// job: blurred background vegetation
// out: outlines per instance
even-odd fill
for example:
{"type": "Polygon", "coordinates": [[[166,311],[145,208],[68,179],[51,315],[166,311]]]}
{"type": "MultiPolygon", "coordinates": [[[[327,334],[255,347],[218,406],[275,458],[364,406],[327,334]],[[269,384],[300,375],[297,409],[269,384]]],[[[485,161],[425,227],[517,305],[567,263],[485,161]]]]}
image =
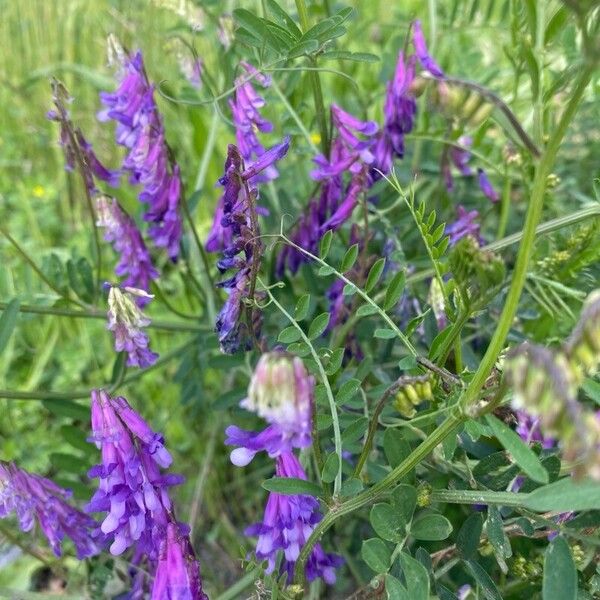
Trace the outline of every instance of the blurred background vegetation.
{"type": "MultiPolygon", "coordinates": [[[[114,80],[106,58],[106,37],[113,32],[129,49],[141,48],[150,78],[161,85],[160,107],[165,117],[167,136],[182,167],[187,195],[202,238],[208,229],[219,192],[214,185],[221,173],[227,144],[234,141],[226,97],[213,104],[210,93],[223,94],[232,87],[240,58],[252,58],[252,51],[233,41],[231,11],[241,6],[262,14],[262,2],[167,0],[0,0],[0,223],[59,287],[67,284],[66,262],[84,257],[94,262],[90,220],[75,176],[65,172],[55,125],[44,116],[51,107],[50,76],[61,78],[73,96],[72,117],[110,168],[119,165],[122,154],[113,141],[113,127],[96,122],[100,90],[113,90],[114,80]],[[199,91],[190,86],[181,72],[178,55],[191,45],[205,64],[205,84],[199,91]],[[218,29],[231,36],[229,48],[219,41],[218,29]]],[[[258,493],[262,479],[271,475],[269,465],[247,470],[230,468],[221,433],[239,399],[243,397],[250,367],[247,357],[221,357],[215,352],[216,340],[204,321],[182,319],[156,301],[147,312],[158,321],[176,322],[180,330],[151,329],[152,345],[164,359],[144,377],[115,361],[111,338],[102,319],[24,313],[0,360],[0,389],[41,395],[41,399],[0,399],[0,458],[44,474],[73,489],[80,500],[90,497],[85,471],[96,459],[96,449],[87,442],[88,400],[73,398],[91,387],[119,382],[119,389],[166,439],[175,456],[175,468],[186,475],[188,483],[174,492],[181,520],[190,520],[211,599],[243,578],[241,560],[252,545],[241,536],[244,525],[259,520],[267,493],[258,493]]],[[[325,97],[362,117],[381,120],[385,80],[389,79],[411,18],[421,17],[432,52],[449,74],[479,82],[503,97],[539,145],[561,102],[561,78],[578,59],[575,30],[565,9],[555,1],[523,2],[516,0],[364,0],[346,3],[356,7],[346,36],[336,42],[338,48],[378,55],[380,62],[322,62],[325,97]],[[539,47],[521,24],[529,5],[544,9],[545,34],[539,47]],[[530,70],[537,69],[542,93],[533,99],[530,70]],[[534,103],[542,101],[545,123],[534,123],[534,103]]],[[[291,132],[294,144],[278,182],[263,191],[272,212],[265,231],[277,231],[282,214],[298,215],[314,186],[307,176],[312,150],[285,103],[289,103],[316,141],[317,130],[311,98],[300,71],[273,71],[275,86],[263,92],[268,102],[264,113],[276,127],[266,146],[291,132]]],[[[596,78],[562,151],[557,182],[548,203],[545,219],[567,214],[596,201],[595,187],[600,151],[600,110],[596,78]]],[[[425,104],[400,173],[406,182],[412,169],[424,175],[419,193],[452,220],[454,203],[484,207],[473,186],[462,183],[457,196],[449,198],[440,184],[439,157],[448,122],[425,104]]],[[[12,244],[0,236],[0,303],[18,296],[24,305],[69,309],[36,275],[12,244]]],[[[475,150],[503,173],[506,133],[490,118],[463,124],[460,111],[450,117],[474,137],[475,150]]],[[[178,312],[199,314],[198,305],[186,296],[186,266],[162,263],[161,289],[178,312]]],[[[0,585],[26,589],[40,563],[23,553],[16,559],[5,550],[0,549],[0,585]]],[[[530,297],[535,337],[568,330],[573,323],[567,312],[554,313],[530,297]]],[[[531,166],[526,160],[515,186],[507,233],[519,231],[531,166]]],[[[313,22],[345,4],[325,0],[310,9],[313,22]]],[[[139,211],[134,189],[121,186],[116,196],[132,212],[139,211]]],[[[83,566],[67,560],[68,577],[75,587],[87,577],[83,566]]],[[[484,214],[484,235],[491,241],[496,235],[497,214],[484,214]]],[[[345,552],[353,577],[365,584],[369,573],[345,552]]],[[[108,245],[104,245],[105,279],[111,279],[115,256],[108,245]]],[[[563,243],[559,237],[543,243],[538,259],[563,243]]],[[[597,274],[586,272],[580,291],[590,289],[597,274]]],[[[93,575],[100,581],[113,565],[99,564],[93,575]]],[[[406,214],[393,224],[397,231],[412,226],[406,214]]],[[[502,178],[490,167],[495,185],[502,187],[502,178]]],[[[354,588],[342,578],[338,593],[354,588]]],[[[190,245],[189,264],[198,265],[190,245]]],[[[281,2],[294,15],[293,2],[281,2]]],[[[9,539],[3,522],[0,539],[9,539]]],[[[227,598],[244,597],[234,589],[227,598]]],[[[354,536],[361,539],[359,523],[354,536]]]]}

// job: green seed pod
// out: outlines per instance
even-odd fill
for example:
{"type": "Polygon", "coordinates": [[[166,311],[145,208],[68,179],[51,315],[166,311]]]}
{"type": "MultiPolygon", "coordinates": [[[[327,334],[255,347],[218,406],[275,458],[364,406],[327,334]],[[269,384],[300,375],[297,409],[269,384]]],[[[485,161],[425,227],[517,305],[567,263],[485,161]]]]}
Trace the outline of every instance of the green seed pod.
{"type": "Polygon", "coordinates": [[[394,402],[395,407],[401,415],[407,418],[412,418],[416,413],[415,406],[425,401],[433,399],[432,386],[432,376],[429,374],[421,376],[406,376],[399,379],[398,383],[399,387],[394,402]]]}

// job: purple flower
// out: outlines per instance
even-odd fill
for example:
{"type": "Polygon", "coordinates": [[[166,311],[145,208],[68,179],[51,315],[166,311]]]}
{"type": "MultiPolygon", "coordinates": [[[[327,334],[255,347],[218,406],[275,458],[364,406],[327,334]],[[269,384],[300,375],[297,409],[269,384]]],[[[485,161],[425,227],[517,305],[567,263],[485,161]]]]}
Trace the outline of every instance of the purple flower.
{"type": "Polygon", "coordinates": [[[478,176],[478,180],[480,188],[484,194],[488,199],[494,203],[498,202],[500,200],[500,196],[496,190],[493,187],[486,174],[484,170],[480,168],[477,169],[478,176]]]}
{"type": "MultiPolygon", "coordinates": [[[[247,528],[244,534],[258,537],[255,553],[258,561],[267,560],[266,573],[273,573],[279,551],[283,551],[283,559],[281,565],[281,573],[287,573],[288,582],[292,582],[295,563],[304,544],[321,518],[318,501],[313,497],[306,495],[283,495],[271,491],[266,505],[263,521],[247,528]]],[[[306,564],[306,577],[310,582],[319,577],[329,584],[334,584],[336,580],[335,569],[343,564],[342,558],[337,555],[325,553],[320,543],[317,542],[306,564]]],[[[276,476],[308,479],[297,458],[290,452],[284,452],[276,458],[276,476]]]]}
{"type": "MultiPolygon", "coordinates": [[[[374,167],[385,174],[389,173],[392,167],[394,155],[401,159],[404,155],[404,135],[413,129],[417,107],[415,98],[410,89],[415,77],[415,57],[411,56],[406,60],[402,51],[399,54],[393,79],[387,83],[384,110],[384,125],[381,132],[378,136],[374,149],[375,160],[374,167]]],[[[374,171],[373,176],[376,180],[380,175],[374,171]]]]}
{"type": "Polygon", "coordinates": [[[243,158],[235,145],[229,145],[224,174],[219,183],[225,188],[220,203],[222,210],[220,226],[223,230],[221,236],[215,229],[214,244],[218,243],[218,238],[228,242],[217,265],[221,272],[236,271],[232,276],[217,285],[227,291],[228,297],[217,317],[215,326],[222,352],[231,354],[240,350],[251,348],[260,331],[260,312],[253,309],[248,303],[254,300],[254,278],[259,267],[261,248],[256,213],[256,189],[251,188],[251,181],[285,155],[289,148],[289,138],[286,137],[283,142],[264,152],[255,163],[245,167],[243,158]]]}
{"type": "Polygon", "coordinates": [[[154,99],[154,88],[149,82],[145,72],[141,52],[124,58],[118,90],[113,93],[101,93],[100,97],[106,108],[98,114],[99,121],[106,121],[110,119],[117,121],[116,135],[117,143],[126,147],[129,151],[123,162],[123,168],[130,173],[130,181],[134,184],[141,184],[142,190],[139,195],[139,200],[149,205],[143,219],[152,223],[149,233],[158,247],[164,247],[172,260],[177,260],[182,232],[181,217],[179,213],[179,202],[181,187],[179,168],[172,159],[166,142],[163,121],[154,99]]]}
{"type": "Polygon", "coordinates": [[[167,489],[184,481],[180,475],[163,475],[160,469],[169,467],[173,459],[164,446],[163,436],[153,431],[122,397],[112,398],[102,390],[93,390],[91,408],[92,440],[102,452],[102,462],[91,469],[88,475],[99,479],[99,487],[86,508],[87,512],[107,512],[99,530],[112,541],[110,551],[114,556],[123,553],[127,548],[135,546],[137,551],[146,555],[152,562],[157,559],[161,542],[164,538],[172,509],[167,489]]]}
{"type": "Polygon", "coordinates": [[[468,136],[462,136],[456,141],[461,147],[455,145],[451,146],[450,150],[443,153],[442,158],[442,171],[447,191],[452,192],[454,188],[454,182],[451,168],[452,164],[463,176],[471,176],[473,171],[469,164],[472,155],[468,149],[472,144],[472,138],[468,136]]]}
{"type": "Polygon", "coordinates": [[[516,431],[523,440],[527,443],[532,443],[537,442],[541,444],[543,448],[547,449],[552,448],[556,445],[556,440],[550,436],[544,435],[540,427],[540,417],[534,416],[522,409],[516,411],[517,421],[516,431]]]}
{"type": "Polygon", "coordinates": [[[443,71],[437,63],[429,54],[422,30],[420,20],[416,20],[412,23],[413,37],[413,43],[416,55],[420,62],[423,68],[436,78],[444,78],[445,76],[443,71]]]}
{"type": "Polygon", "coordinates": [[[155,363],[158,355],[150,350],[148,336],[143,330],[151,321],[142,313],[138,305],[134,302],[133,297],[149,300],[153,297],[145,292],[134,288],[126,288],[122,290],[118,287],[111,285],[108,298],[108,323],[107,328],[113,332],[115,339],[115,348],[116,352],[125,351],[129,354],[127,362],[129,366],[147,367],[155,363]]]}
{"type": "Polygon", "coordinates": [[[450,236],[450,245],[454,246],[459,240],[468,235],[471,235],[480,241],[480,225],[474,221],[479,218],[479,214],[477,210],[467,211],[462,205],[458,205],[457,210],[458,215],[456,220],[452,223],[446,225],[445,231],[445,235],[450,236]]]}
{"type": "Polygon", "coordinates": [[[203,592],[198,562],[196,558],[187,533],[182,532],[180,527],[176,523],[169,522],[166,529],[166,536],[162,543],[158,563],[156,568],[151,596],[151,600],[208,600],[208,596],[203,592]]]}
{"type": "Polygon", "coordinates": [[[93,519],[70,504],[71,492],[57,485],[48,479],[21,469],[12,463],[0,462],[0,518],[5,518],[14,512],[18,519],[20,528],[26,532],[31,531],[37,522],[47,539],[55,555],[61,556],[61,545],[65,537],[71,538],[75,546],[78,559],[80,559],[97,554],[100,550],[93,532],[98,525],[93,519]]]}
{"type": "MultiPolygon", "coordinates": [[[[120,259],[115,269],[116,276],[125,276],[124,286],[136,288],[148,292],[151,280],[158,278],[158,273],[154,267],[149,253],[138,229],[133,219],[125,213],[116,200],[100,195],[97,199],[98,226],[105,228],[104,239],[113,243],[114,248],[120,255],[120,259]]],[[[150,299],[145,296],[138,296],[136,300],[139,306],[144,306],[150,299]]]]}
{"type": "Polygon", "coordinates": [[[47,114],[48,118],[59,123],[59,144],[63,149],[65,157],[65,170],[70,171],[78,169],[87,189],[90,194],[96,194],[98,191],[95,180],[103,181],[114,187],[118,186],[121,172],[110,170],[103,165],[96,155],[91,145],[86,139],[79,128],[75,128],[70,119],[65,103],[69,101],[66,90],[57,84],[53,84],[54,100],[57,110],[50,110],[47,114]]]}
{"type": "MultiPolygon", "coordinates": [[[[257,132],[267,133],[273,131],[273,125],[261,116],[260,111],[265,105],[265,100],[256,92],[249,78],[256,80],[264,87],[268,87],[271,83],[271,79],[257,71],[253,66],[245,62],[240,63],[248,74],[237,79],[234,99],[229,101],[236,131],[236,142],[241,155],[245,162],[250,162],[259,158],[265,151],[257,136],[257,132]]],[[[271,162],[253,183],[268,181],[275,179],[278,175],[277,169],[271,162]]]]}

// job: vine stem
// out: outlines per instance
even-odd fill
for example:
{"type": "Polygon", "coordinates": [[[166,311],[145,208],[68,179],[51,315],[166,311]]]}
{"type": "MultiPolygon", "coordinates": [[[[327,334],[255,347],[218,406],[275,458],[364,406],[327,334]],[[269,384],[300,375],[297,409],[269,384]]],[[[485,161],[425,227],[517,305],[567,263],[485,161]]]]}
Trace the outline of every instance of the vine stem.
{"type": "MultiPolygon", "coordinates": [[[[327,121],[327,117],[325,109],[320,79],[318,71],[312,70],[307,73],[312,89],[317,119],[319,126],[321,138],[321,148],[324,155],[328,158],[330,148],[327,121]]],[[[295,2],[299,17],[303,34],[310,29],[307,8],[304,0],[295,0],[295,2]]],[[[313,68],[317,66],[316,60],[310,56],[309,60],[313,68]]]]}
{"type": "MultiPolygon", "coordinates": [[[[334,436],[334,440],[335,452],[338,457],[338,468],[334,482],[334,496],[338,494],[341,488],[342,476],[342,448],[341,433],[338,415],[337,408],[329,380],[317,353],[305,333],[297,322],[275,298],[268,287],[264,284],[260,278],[256,279],[264,289],[273,303],[278,309],[298,331],[306,345],[309,347],[311,355],[316,364],[325,389],[331,413],[334,436]]],[[[317,448],[319,444],[318,438],[313,436],[313,448],[317,448]]],[[[314,422],[317,414],[313,413],[313,431],[315,431],[314,422]]],[[[320,447],[315,452],[316,455],[320,455],[320,447]]]]}
{"type": "Polygon", "coordinates": [[[540,219],[547,185],[547,178],[553,165],[563,138],[593,73],[593,65],[588,64],[580,73],[566,107],[555,130],[552,135],[535,173],[534,182],[512,280],[502,313],[487,350],[473,378],[459,400],[456,408],[413,452],[384,478],[367,490],[330,510],[316,527],[302,549],[295,566],[294,576],[296,582],[303,583],[306,562],[314,546],[328,529],[341,517],[371,503],[394,485],[399,479],[416,466],[428,455],[449,435],[456,430],[458,425],[469,418],[468,410],[478,396],[502,348],[516,313],[535,239],[536,227],[540,219]]]}

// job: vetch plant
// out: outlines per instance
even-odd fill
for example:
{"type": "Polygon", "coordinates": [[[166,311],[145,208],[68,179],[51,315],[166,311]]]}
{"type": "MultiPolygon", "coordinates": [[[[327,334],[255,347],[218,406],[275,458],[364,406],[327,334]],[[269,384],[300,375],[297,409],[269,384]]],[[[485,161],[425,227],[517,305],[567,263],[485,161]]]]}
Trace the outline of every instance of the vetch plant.
{"type": "MultiPolygon", "coordinates": [[[[110,30],[110,73],[93,52],[76,65],[57,60],[49,71],[70,79],[69,88],[52,78],[50,122],[57,149],[6,192],[7,216],[0,225],[6,274],[0,283],[1,396],[5,418],[0,425],[0,555],[9,575],[0,574],[0,596],[37,563],[72,597],[172,600],[411,598],[563,599],[594,598],[600,591],[598,556],[600,493],[600,290],[600,209],[593,161],[597,155],[596,73],[600,54],[600,14],[592,2],[414,3],[395,8],[376,1],[357,10],[327,2],[266,0],[258,6],[235,2],[229,15],[213,3],[153,3],[143,11],[107,6],[99,31],[110,30]],[[46,177],[29,196],[24,190],[34,170],[46,177]]],[[[44,70],[30,68],[23,84],[6,83],[21,94],[44,70]]],[[[14,131],[0,142],[20,156],[14,131]]],[[[32,578],[32,591],[50,593],[32,578]]]]}

